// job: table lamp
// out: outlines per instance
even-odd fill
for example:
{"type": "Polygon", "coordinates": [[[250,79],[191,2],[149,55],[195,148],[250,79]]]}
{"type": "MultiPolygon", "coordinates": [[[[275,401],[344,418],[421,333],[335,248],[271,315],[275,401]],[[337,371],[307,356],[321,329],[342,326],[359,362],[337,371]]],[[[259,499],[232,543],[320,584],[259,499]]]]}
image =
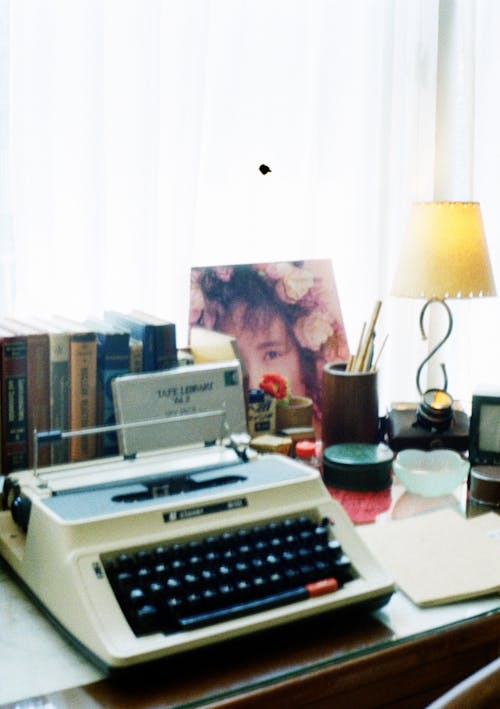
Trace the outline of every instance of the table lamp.
{"type": "Polygon", "coordinates": [[[449,319],[446,333],[418,367],[416,380],[417,388],[422,399],[416,417],[423,426],[435,430],[448,428],[452,417],[452,399],[446,390],[448,384],[445,366],[441,364],[444,377],[444,386],[440,389],[430,389],[423,393],[420,383],[420,376],[423,367],[451,335],[453,324],[452,312],[444,299],[457,298],[471,298],[496,295],[494,280],[488,253],[479,203],[473,202],[419,202],[412,206],[391,293],[397,297],[422,298],[426,300],[420,315],[420,327],[422,336],[425,340],[424,315],[430,304],[436,302],[443,306],[449,319]]]}

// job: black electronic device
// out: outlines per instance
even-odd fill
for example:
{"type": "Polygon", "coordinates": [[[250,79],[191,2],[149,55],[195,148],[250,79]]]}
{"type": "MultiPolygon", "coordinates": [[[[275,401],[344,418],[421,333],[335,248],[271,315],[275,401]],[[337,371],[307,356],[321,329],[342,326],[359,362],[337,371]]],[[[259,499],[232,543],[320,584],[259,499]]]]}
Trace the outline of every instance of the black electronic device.
{"type": "Polygon", "coordinates": [[[470,429],[469,459],[471,464],[470,481],[470,492],[472,500],[496,507],[500,506],[500,390],[484,389],[474,393],[472,399],[470,429]]]}
{"type": "Polygon", "coordinates": [[[470,427],[469,458],[472,465],[500,465],[500,391],[484,390],[473,393],[472,400],[470,427]]]}

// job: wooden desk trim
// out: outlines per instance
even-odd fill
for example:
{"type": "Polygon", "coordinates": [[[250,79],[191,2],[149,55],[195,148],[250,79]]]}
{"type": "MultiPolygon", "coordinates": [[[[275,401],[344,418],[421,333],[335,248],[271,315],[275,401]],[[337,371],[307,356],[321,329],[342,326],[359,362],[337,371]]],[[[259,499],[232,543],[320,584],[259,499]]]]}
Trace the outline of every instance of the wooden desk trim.
{"type": "MultiPolygon", "coordinates": [[[[326,656],[324,666],[314,670],[306,669],[302,673],[253,688],[242,686],[230,696],[217,698],[200,695],[189,700],[188,707],[221,707],[225,709],[260,708],[264,706],[281,707],[306,707],[310,709],[347,709],[369,707],[393,706],[399,709],[420,709],[462,680],[500,655],[500,609],[485,616],[464,621],[430,633],[425,633],[408,640],[394,640],[391,646],[347,660],[331,661],[326,656]]],[[[69,706],[84,709],[147,709],[182,706],[182,702],[173,696],[171,687],[165,687],[161,680],[156,687],[145,682],[144,686],[122,687],[107,679],[87,686],[52,694],[44,698],[52,709],[65,709],[69,706]]],[[[29,701],[23,701],[23,709],[31,709],[40,706],[40,697],[29,701]]],[[[193,683],[197,679],[193,667],[193,683]]],[[[500,685],[496,690],[500,701],[500,685]]],[[[173,693],[178,696],[179,687],[173,693]]]]}
{"type": "Polygon", "coordinates": [[[335,709],[348,709],[364,707],[387,706],[397,702],[398,709],[414,707],[418,709],[500,655],[500,612],[488,617],[467,621],[445,629],[409,640],[397,642],[392,646],[355,659],[340,662],[304,675],[273,684],[268,687],[249,692],[244,696],[226,700],[216,705],[222,707],[303,706],[330,709],[335,701],[335,709]]]}

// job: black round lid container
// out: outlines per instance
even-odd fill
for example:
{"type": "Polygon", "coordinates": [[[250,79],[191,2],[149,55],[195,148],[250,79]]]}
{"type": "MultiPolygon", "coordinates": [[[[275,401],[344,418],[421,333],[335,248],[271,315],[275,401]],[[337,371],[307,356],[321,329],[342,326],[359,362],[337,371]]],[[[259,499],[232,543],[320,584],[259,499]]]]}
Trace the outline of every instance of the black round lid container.
{"type": "Polygon", "coordinates": [[[330,445],[323,452],[323,475],[325,483],[333,487],[349,490],[364,491],[377,491],[388,487],[391,483],[391,468],[394,455],[393,451],[384,444],[350,443],[330,445]]]}

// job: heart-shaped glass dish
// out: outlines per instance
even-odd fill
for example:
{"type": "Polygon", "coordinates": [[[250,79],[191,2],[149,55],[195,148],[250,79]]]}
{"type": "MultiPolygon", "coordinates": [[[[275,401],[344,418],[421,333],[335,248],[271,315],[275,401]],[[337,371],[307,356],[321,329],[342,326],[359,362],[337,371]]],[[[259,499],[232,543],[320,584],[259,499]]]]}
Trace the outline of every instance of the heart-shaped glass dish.
{"type": "Polygon", "coordinates": [[[469,462],[463,458],[456,451],[445,449],[427,451],[416,449],[407,449],[399,452],[393,462],[393,469],[395,474],[407,491],[423,496],[430,497],[451,494],[465,479],[469,469],[469,462]]]}

